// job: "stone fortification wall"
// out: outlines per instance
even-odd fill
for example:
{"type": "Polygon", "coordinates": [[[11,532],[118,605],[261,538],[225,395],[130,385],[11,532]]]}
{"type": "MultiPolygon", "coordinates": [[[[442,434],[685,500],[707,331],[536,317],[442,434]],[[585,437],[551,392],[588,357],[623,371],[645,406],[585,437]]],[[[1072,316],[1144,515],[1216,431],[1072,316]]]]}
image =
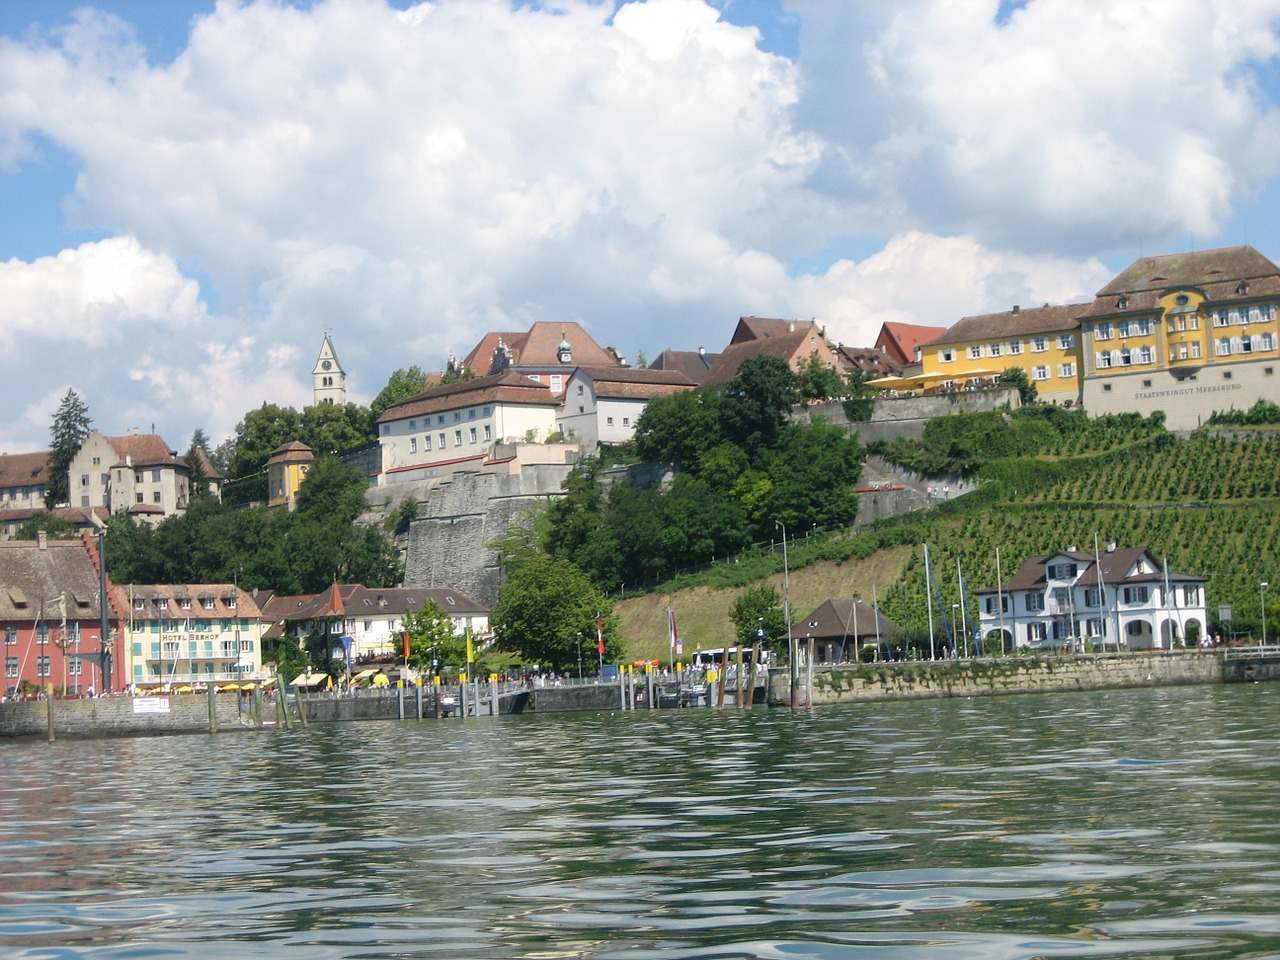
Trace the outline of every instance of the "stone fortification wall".
{"type": "Polygon", "coordinates": [[[821,418],[857,433],[864,444],[879,440],[888,441],[901,438],[920,440],[930,419],[962,412],[970,413],[1018,408],[1021,404],[1017,389],[1002,390],[967,391],[896,398],[880,398],[875,401],[871,421],[849,422],[841,403],[836,401],[794,408],[791,416],[800,421],[821,418]]]}
{"type": "MultiPolygon", "coordinates": [[[[53,701],[55,737],[79,737],[210,732],[208,697],[193,694],[142,698],[120,697],[53,701]]],[[[27,736],[46,737],[48,732],[48,701],[16,701],[0,704],[0,736],[27,736]]],[[[229,692],[215,695],[217,728],[221,731],[248,729],[259,725],[252,714],[252,701],[242,711],[239,693],[229,692]]],[[[274,719],[274,706],[269,702],[264,708],[264,719],[274,719]]]]}
{"type": "Polygon", "coordinates": [[[419,502],[419,518],[410,524],[405,565],[405,585],[419,587],[434,586],[451,587],[490,607],[496,603],[500,579],[496,551],[488,546],[503,537],[511,525],[526,524],[528,511],[561,494],[563,481],[572,468],[572,464],[539,464],[525,466],[515,475],[477,472],[459,473],[443,478],[431,478],[396,487],[397,497],[412,496],[419,502]]]}
{"type": "MultiPolygon", "coordinates": [[[[848,702],[1037,693],[1194,684],[1221,683],[1224,679],[1222,654],[1214,651],[1190,651],[1173,654],[1118,654],[1087,657],[1035,657],[945,662],[918,662],[844,666],[814,674],[813,705],[848,702]]],[[[774,671],[770,677],[769,702],[776,706],[790,703],[790,679],[787,671],[774,671]]]]}

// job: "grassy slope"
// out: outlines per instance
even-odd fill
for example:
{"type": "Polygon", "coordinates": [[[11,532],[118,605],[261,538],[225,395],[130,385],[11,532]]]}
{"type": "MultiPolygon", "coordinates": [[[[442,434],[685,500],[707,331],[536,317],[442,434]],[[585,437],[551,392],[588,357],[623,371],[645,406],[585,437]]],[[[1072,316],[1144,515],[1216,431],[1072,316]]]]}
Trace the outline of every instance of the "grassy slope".
{"type": "MultiPolygon", "coordinates": [[[[664,594],[655,593],[624,600],[614,606],[627,641],[628,656],[632,659],[657,659],[665,663],[669,658],[666,612],[668,601],[675,615],[686,656],[700,649],[709,649],[733,643],[733,626],[728,612],[743,589],[699,586],[664,594]]],[[[794,620],[804,616],[831,598],[849,596],[855,591],[860,591],[865,602],[871,603],[874,587],[881,595],[897,581],[911,554],[911,547],[902,546],[879,551],[866,559],[841,562],[820,562],[795,571],[790,578],[790,594],[794,620]]],[[[780,573],[765,580],[783,593],[783,577],[780,573]]]]}

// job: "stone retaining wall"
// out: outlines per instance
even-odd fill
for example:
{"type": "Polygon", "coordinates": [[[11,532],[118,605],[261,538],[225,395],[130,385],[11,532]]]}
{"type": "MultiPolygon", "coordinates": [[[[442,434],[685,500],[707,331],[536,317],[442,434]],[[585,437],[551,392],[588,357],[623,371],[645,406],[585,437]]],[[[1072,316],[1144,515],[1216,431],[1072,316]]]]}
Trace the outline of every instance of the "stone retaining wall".
{"type": "MultiPolygon", "coordinates": [[[[1076,657],[1022,657],[1002,659],[860,665],[843,665],[814,675],[813,705],[849,702],[979,696],[1219,683],[1224,681],[1222,653],[1213,651],[1190,651],[1177,653],[1117,654],[1076,657]]],[[[769,704],[784,705],[790,704],[790,680],[788,671],[776,671],[770,676],[769,704]]]]}
{"type": "MultiPolygon", "coordinates": [[[[119,697],[52,701],[55,737],[79,737],[208,732],[210,728],[208,696],[192,694],[141,698],[119,697]]],[[[16,701],[0,704],[0,737],[27,736],[48,737],[48,701],[16,701]]],[[[250,700],[243,711],[238,693],[215,694],[216,723],[219,731],[248,729],[258,726],[250,700]]],[[[264,719],[274,719],[274,708],[269,702],[264,708],[264,719]]]]}

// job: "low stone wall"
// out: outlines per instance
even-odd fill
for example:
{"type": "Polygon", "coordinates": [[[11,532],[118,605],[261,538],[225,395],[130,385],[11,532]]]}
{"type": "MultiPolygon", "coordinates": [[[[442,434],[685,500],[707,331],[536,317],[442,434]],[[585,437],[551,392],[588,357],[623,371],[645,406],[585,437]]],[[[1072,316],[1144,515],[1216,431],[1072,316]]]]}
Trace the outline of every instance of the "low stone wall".
{"type": "MultiPolygon", "coordinates": [[[[853,702],[1020,694],[1158,686],[1224,683],[1223,657],[1219,651],[1190,651],[1177,653],[1117,654],[1074,657],[1033,657],[859,665],[839,665],[827,671],[814,673],[813,705],[853,702]]],[[[770,676],[769,704],[787,706],[790,702],[790,680],[788,671],[776,671],[770,676]]]]}
{"type": "MultiPolygon", "coordinates": [[[[165,697],[105,697],[94,699],[52,700],[55,737],[87,737],[208,732],[210,728],[209,704],[207,695],[190,694],[165,697]]],[[[48,737],[49,701],[15,701],[0,704],[0,737],[48,737]]],[[[258,726],[250,699],[243,710],[237,692],[215,694],[216,723],[218,731],[250,729],[258,726]]],[[[264,707],[264,719],[274,720],[274,706],[269,703],[264,707]]]]}
{"type": "Polygon", "coordinates": [[[501,696],[500,701],[500,712],[506,714],[518,714],[544,712],[561,712],[615,710],[621,709],[622,695],[616,682],[612,684],[573,685],[560,687],[550,686],[501,696]]]}

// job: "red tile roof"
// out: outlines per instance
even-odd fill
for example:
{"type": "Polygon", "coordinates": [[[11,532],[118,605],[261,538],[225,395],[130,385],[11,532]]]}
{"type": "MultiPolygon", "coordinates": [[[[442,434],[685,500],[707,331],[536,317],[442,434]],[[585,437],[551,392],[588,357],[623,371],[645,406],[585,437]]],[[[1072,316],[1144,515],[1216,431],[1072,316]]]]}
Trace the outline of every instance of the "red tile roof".
{"type": "Polygon", "coordinates": [[[547,385],[530,379],[519,373],[508,372],[430,388],[389,407],[379,419],[379,424],[481,404],[513,404],[557,406],[557,400],[552,395],[547,385]]]}
{"type": "Polygon", "coordinates": [[[1079,303],[1053,306],[1048,305],[1032,308],[1015,307],[1009,311],[963,318],[939,336],[921,345],[923,347],[1025,336],[1069,331],[1077,329],[1082,315],[1090,304],[1079,303]]]}
{"type": "Polygon", "coordinates": [[[48,483],[50,451],[41,451],[32,453],[10,454],[0,455],[0,488],[6,488],[43,485],[48,483]]]}

